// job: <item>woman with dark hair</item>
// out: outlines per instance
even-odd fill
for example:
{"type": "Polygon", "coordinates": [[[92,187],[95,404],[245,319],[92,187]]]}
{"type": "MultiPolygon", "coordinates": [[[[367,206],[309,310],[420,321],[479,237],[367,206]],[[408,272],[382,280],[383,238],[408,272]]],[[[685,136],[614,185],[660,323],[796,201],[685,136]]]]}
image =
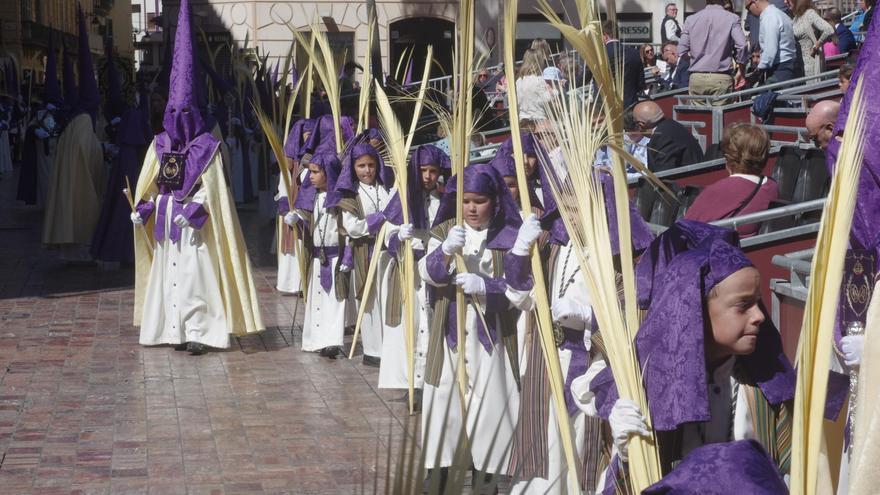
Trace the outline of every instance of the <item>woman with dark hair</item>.
{"type": "MultiPolygon", "coordinates": [[[[774,180],[763,175],[769,152],[769,137],[761,127],[753,124],[739,123],[725,129],[720,148],[726,160],[726,166],[729,176],[709,186],[701,192],[685,215],[685,219],[709,222],[765,210],[778,196],[778,187],[774,180]]],[[[750,224],[736,227],[741,237],[757,234],[758,224],[750,224]]]]}

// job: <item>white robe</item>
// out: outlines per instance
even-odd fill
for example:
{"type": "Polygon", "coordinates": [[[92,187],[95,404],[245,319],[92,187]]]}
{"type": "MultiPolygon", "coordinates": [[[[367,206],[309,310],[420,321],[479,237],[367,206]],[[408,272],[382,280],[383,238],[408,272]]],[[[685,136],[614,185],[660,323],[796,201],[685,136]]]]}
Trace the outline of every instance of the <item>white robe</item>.
{"type": "MultiPolygon", "coordinates": [[[[511,494],[554,494],[577,493],[577,491],[567,490],[568,468],[562,445],[560,441],[555,409],[555,402],[551,399],[548,415],[547,428],[548,451],[547,455],[548,469],[548,478],[516,479],[511,487],[511,494]]],[[[589,308],[592,304],[584,276],[580,272],[577,256],[573,251],[573,246],[569,243],[560,247],[552,270],[547,279],[551,296],[550,301],[551,305],[563,297],[571,298],[589,308]]],[[[573,416],[569,416],[574,434],[574,444],[578,451],[578,457],[582,460],[585,436],[586,416],[582,410],[573,416]]],[[[521,291],[508,287],[507,294],[512,303],[526,315],[534,308],[534,290],[529,292],[521,291]]],[[[572,355],[571,350],[559,348],[558,353],[563,380],[568,376],[572,355]]],[[[588,353],[591,347],[590,322],[574,324],[562,321],[566,327],[584,331],[584,343],[588,353]]],[[[526,359],[521,359],[521,363],[525,363],[526,359]]],[[[521,373],[525,374],[524,367],[521,373]]]]}
{"type": "MultiPolygon", "coordinates": [[[[278,265],[276,289],[281,292],[286,293],[295,293],[301,291],[301,277],[299,261],[294,253],[286,254],[279,251],[277,252],[278,260],[278,265]]],[[[282,182],[279,176],[279,181],[277,194],[274,198],[276,202],[284,198],[289,198],[282,182]]],[[[303,245],[299,240],[297,248],[298,252],[305,256],[303,245]]],[[[307,171],[303,170],[299,178],[303,181],[307,171]]],[[[276,238],[273,247],[277,248],[278,239],[276,238]]],[[[294,208],[291,203],[290,208],[294,208]]],[[[276,237],[278,233],[276,228],[276,237]]]]}
{"type": "MultiPolygon", "coordinates": [[[[378,387],[386,389],[409,389],[409,369],[406,357],[406,347],[403,323],[396,326],[383,325],[382,360],[379,373],[378,387]]],[[[415,388],[422,388],[424,381],[424,374],[429,337],[430,323],[433,318],[433,309],[428,299],[428,290],[417,271],[414,278],[416,285],[414,290],[416,309],[418,317],[415,322],[416,336],[414,363],[415,376],[414,383],[415,388]]],[[[433,193],[425,195],[425,211],[427,215],[428,225],[432,224],[440,205],[440,194],[433,193]]],[[[415,232],[412,244],[414,249],[424,249],[430,236],[428,231],[415,232]]],[[[398,226],[388,226],[386,238],[386,245],[391,236],[397,236],[398,226]]],[[[390,284],[399,283],[399,280],[389,280],[387,269],[382,285],[387,288],[390,284]]],[[[381,303],[384,322],[385,296],[381,303]]],[[[387,290],[382,294],[387,297],[387,290]]]]}
{"type": "MultiPolygon", "coordinates": [[[[468,384],[465,400],[467,408],[466,431],[469,439],[474,468],[487,473],[505,474],[508,466],[510,450],[519,404],[519,392],[506,351],[500,339],[496,339],[491,355],[485,350],[476,333],[478,316],[470,303],[466,309],[465,343],[459,343],[459,349],[464,348],[468,384]]],[[[451,467],[463,422],[462,409],[457,381],[458,353],[451,350],[443,343],[443,366],[439,386],[425,385],[423,395],[422,429],[423,435],[423,452],[426,457],[426,468],[451,467]]],[[[467,271],[487,277],[493,277],[491,250],[486,248],[487,230],[479,231],[466,227],[466,242],[463,250],[467,271]]],[[[426,257],[419,261],[420,276],[430,285],[440,286],[428,275],[426,257]]],[[[440,247],[440,241],[431,238],[428,253],[440,247]]],[[[477,298],[485,309],[486,297],[477,298]]]]}
{"type": "MultiPolygon", "coordinates": [[[[228,330],[219,283],[219,270],[212,260],[208,245],[203,242],[200,231],[190,226],[181,229],[181,238],[176,244],[168,238],[173,219],[172,210],[173,198],[168,199],[165,215],[165,239],[156,244],[149,280],[145,296],[139,343],[143,345],[178,344],[185,342],[195,342],[216,348],[227,348],[229,344],[228,330]]],[[[210,205],[206,204],[205,188],[200,188],[186,204],[192,201],[200,202],[210,215],[210,205]]],[[[206,222],[202,228],[211,228],[211,222],[206,222]]],[[[162,195],[155,200],[158,209],[162,195]]]]}
{"type": "MultiPolygon", "coordinates": [[[[381,357],[382,349],[382,331],[383,323],[381,301],[383,300],[386,286],[382,284],[390,258],[387,252],[383,251],[379,256],[376,274],[378,278],[367,298],[358,302],[358,304],[367,304],[360,330],[364,356],[381,357]]],[[[384,211],[392,195],[391,191],[380,185],[367,185],[360,182],[358,195],[364,218],[360,219],[348,212],[342,211],[342,222],[346,235],[353,239],[361,238],[369,235],[366,216],[375,213],[384,211]]],[[[373,249],[380,249],[381,245],[377,244],[373,249]]],[[[353,289],[357,284],[352,283],[353,289]]]]}
{"type": "MultiPolygon", "coordinates": [[[[310,282],[308,288],[306,312],[303,326],[302,351],[314,352],[330,346],[343,346],[346,301],[337,300],[335,292],[335,276],[331,277],[332,283],[330,290],[326,292],[321,285],[320,278],[321,263],[318,257],[313,257],[311,261],[310,282]]],[[[312,235],[315,248],[326,247],[340,247],[336,214],[323,208],[327,193],[321,192],[317,195],[314,209],[312,235]]],[[[335,268],[336,257],[329,257],[329,263],[335,268]]]]}

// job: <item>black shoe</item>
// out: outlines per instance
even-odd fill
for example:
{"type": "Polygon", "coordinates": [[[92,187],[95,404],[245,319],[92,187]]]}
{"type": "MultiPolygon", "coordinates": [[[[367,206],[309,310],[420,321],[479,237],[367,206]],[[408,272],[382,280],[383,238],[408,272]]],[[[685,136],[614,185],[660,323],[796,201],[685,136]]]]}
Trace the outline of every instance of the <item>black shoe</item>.
{"type": "Polygon", "coordinates": [[[332,360],[336,359],[341,350],[338,346],[331,346],[323,348],[320,352],[320,356],[328,358],[332,360]]]}
{"type": "Polygon", "coordinates": [[[373,356],[363,355],[362,363],[366,366],[372,367],[376,367],[376,368],[380,367],[381,362],[381,358],[373,356]]]}
{"type": "Polygon", "coordinates": [[[344,330],[344,335],[346,336],[350,336],[354,335],[355,327],[356,326],[346,326],[344,330]]]}
{"type": "Polygon", "coordinates": [[[493,495],[498,493],[497,482],[492,474],[486,473],[472,468],[472,480],[471,484],[472,488],[472,493],[481,494],[493,495]]]}
{"type": "Polygon", "coordinates": [[[433,469],[428,469],[428,473],[423,485],[423,493],[430,493],[441,494],[445,492],[448,476],[448,468],[444,467],[445,468],[433,469]]]}
{"type": "Polygon", "coordinates": [[[187,344],[187,349],[191,354],[196,356],[205,354],[208,352],[208,348],[203,344],[195,342],[191,342],[187,344]]]}
{"type": "Polygon", "coordinates": [[[188,350],[188,343],[185,342],[174,346],[174,351],[184,351],[188,350]]]}

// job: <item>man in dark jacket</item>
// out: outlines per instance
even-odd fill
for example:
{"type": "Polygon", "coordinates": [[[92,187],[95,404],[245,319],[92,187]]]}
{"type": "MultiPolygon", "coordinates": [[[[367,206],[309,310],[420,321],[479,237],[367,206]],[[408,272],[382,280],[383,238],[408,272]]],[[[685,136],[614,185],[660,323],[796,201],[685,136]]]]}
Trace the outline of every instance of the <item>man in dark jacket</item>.
{"type": "Polygon", "coordinates": [[[847,53],[856,49],[856,43],[855,38],[852,32],[841,20],[841,13],[839,9],[832,7],[826,13],[825,18],[835,29],[835,33],[837,37],[837,43],[840,53],[847,53]]]}
{"type": "Polygon", "coordinates": [[[674,89],[687,88],[689,85],[689,72],[690,60],[689,56],[678,57],[678,42],[670,41],[663,44],[661,55],[662,59],[667,63],[668,68],[668,75],[663,81],[664,88],[669,90],[674,89]]]}
{"type": "Polygon", "coordinates": [[[638,104],[634,109],[633,115],[636,124],[641,131],[651,137],[648,146],[647,166],[651,171],[658,172],[701,162],[704,158],[702,149],[697,141],[690,131],[678,122],[666,119],[661,108],[654,101],[646,101],[638,104]]]}
{"type": "Polygon", "coordinates": [[[638,93],[644,89],[645,84],[643,64],[637,50],[632,47],[626,47],[616,39],[616,25],[613,21],[607,20],[602,24],[604,42],[612,71],[616,71],[620,64],[623,69],[623,99],[624,109],[638,103],[638,93]],[[618,56],[622,56],[622,64],[618,60],[618,56]]]}

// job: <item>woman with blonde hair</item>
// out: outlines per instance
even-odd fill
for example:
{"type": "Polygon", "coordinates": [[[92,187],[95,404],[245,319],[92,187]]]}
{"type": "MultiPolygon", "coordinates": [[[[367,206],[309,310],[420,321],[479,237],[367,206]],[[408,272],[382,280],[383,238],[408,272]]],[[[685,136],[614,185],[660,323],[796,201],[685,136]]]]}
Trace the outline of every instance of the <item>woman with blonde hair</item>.
{"type": "Polygon", "coordinates": [[[544,104],[552,97],[542,75],[544,64],[540,51],[533,49],[527,49],[523,57],[516,82],[519,115],[519,119],[542,120],[547,120],[544,104]]]}

